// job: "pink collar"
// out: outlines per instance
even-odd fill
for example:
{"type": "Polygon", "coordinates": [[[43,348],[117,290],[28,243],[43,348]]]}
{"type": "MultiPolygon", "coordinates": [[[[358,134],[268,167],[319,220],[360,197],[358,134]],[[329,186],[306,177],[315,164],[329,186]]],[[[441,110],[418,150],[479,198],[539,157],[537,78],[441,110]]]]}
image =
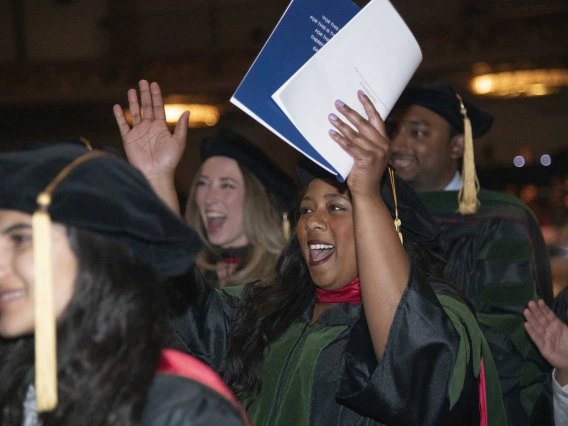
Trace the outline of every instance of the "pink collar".
{"type": "Polygon", "coordinates": [[[316,288],[316,298],[318,302],[327,303],[360,303],[361,301],[360,282],[359,278],[355,278],[352,282],[338,290],[324,290],[320,288],[316,288]]]}

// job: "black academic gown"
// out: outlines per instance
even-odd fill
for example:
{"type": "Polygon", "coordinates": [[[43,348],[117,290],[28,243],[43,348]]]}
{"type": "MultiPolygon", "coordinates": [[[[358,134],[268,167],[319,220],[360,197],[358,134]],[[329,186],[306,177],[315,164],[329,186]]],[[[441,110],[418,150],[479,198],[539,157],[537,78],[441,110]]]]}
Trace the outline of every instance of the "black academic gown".
{"type": "Polygon", "coordinates": [[[148,399],[143,413],[141,425],[146,426],[208,426],[212,425],[235,426],[245,426],[244,420],[235,405],[220,394],[203,383],[178,375],[157,373],[148,394],[148,399]]]}
{"type": "Polygon", "coordinates": [[[448,263],[445,269],[445,278],[455,283],[473,305],[496,362],[510,425],[527,426],[532,407],[541,391],[541,375],[549,373],[550,368],[535,348],[525,330],[523,312],[530,300],[541,298],[552,307],[552,283],[549,257],[539,224],[530,209],[517,198],[504,194],[482,189],[479,194],[480,207],[477,213],[470,215],[463,215],[458,212],[457,191],[436,191],[420,193],[421,198],[442,229],[440,237],[442,252],[448,263]]]}
{"type": "MultiPolygon", "coordinates": [[[[262,368],[262,391],[246,403],[254,425],[344,425],[479,425],[479,358],[485,357],[485,379],[492,384],[488,397],[491,407],[489,426],[506,424],[493,362],[485,343],[485,356],[481,347],[484,340],[473,315],[464,305],[454,300],[449,305],[456,309],[443,307],[430,286],[426,277],[413,270],[406,290],[395,315],[385,353],[381,362],[377,361],[361,304],[340,303],[325,311],[314,325],[309,325],[313,310],[313,304],[267,349],[262,368]]],[[[228,334],[238,306],[236,287],[216,292],[202,282],[199,273],[194,271],[192,287],[194,303],[180,311],[180,294],[177,299],[178,315],[173,324],[178,347],[201,359],[222,375],[225,370],[228,334]]]]}

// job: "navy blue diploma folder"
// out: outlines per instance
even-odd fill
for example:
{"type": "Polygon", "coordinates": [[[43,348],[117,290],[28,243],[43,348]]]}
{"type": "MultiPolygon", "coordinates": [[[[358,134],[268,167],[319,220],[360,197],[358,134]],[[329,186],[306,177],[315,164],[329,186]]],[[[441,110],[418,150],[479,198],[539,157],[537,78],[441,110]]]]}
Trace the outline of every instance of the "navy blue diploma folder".
{"type": "Polygon", "coordinates": [[[292,0],[284,14],[230,101],[307,156],[333,173],[337,174],[333,167],[314,149],[274,101],[271,96],[285,83],[328,41],[359,12],[360,8],[349,0],[292,0]]]}

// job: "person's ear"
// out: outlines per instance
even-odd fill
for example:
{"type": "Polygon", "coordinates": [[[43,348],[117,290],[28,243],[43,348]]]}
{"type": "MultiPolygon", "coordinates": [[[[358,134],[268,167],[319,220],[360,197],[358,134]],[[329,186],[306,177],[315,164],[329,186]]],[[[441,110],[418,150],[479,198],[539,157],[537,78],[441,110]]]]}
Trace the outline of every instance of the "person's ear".
{"type": "Polygon", "coordinates": [[[458,134],[460,135],[456,135],[451,139],[450,144],[451,155],[452,159],[456,160],[462,158],[464,154],[464,135],[462,134],[458,134]]]}

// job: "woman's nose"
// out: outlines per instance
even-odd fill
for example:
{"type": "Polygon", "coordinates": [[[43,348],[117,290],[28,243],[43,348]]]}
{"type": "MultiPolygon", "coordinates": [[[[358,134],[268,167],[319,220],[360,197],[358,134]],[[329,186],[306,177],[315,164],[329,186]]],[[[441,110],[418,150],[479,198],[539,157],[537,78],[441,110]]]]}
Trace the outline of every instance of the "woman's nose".
{"type": "Polygon", "coordinates": [[[219,191],[215,188],[208,188],[205,197],[205,202],[208,206],[209,205],[213,204],[219,200],[219,191]]]}
{"type": "Polygon", "coordinates": [[[312,231],[317,229],[321,230],[325,230],[327,227],[327,223],[325,218],[321,211],[316,210],[310,214],[306,221],[306,226],[305,224],[306,230],[312,231]]]}
{"type": "Polygon", "coordinates": [[[5,252],[7,251],[2,248],[0,243],[0,278],[7,276],[11,267],[11,257],[5,252]]]}

